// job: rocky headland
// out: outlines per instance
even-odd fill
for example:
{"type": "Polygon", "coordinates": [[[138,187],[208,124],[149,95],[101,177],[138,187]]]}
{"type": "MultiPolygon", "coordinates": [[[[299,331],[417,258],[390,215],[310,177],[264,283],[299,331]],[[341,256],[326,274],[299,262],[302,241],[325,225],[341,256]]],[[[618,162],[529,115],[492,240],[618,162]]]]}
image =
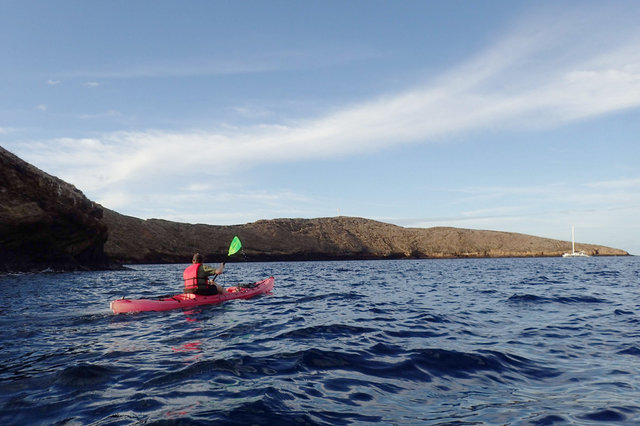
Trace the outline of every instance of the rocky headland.
{"type": "Polygon", "coordinates": [[[75,187],[40,170],[0,147],[0,272],[29,272],[47,270],[67,270],[104,269],[112,267],[111,259],[103,252],[108,233],[107,226],[102,220],[102,209],[96,204],[88,199],[75,187]]]}
{"type": "MultiPolygon", "coordinates": [[[[157,219],[145,220],[123,215],[102,207],[86,198],[77,188],[32,166],[0,147],[0,272],[94,269],[109,269],[120,263],[188,263],[195,251],[204,254],[210,262],[225,260],[272,261],[385,259],[511,257],[559,256],[570,250],[570,242],[514,233],[441,227],[429,228],[406,228],[363,218],[343,217],[308,219],[284,219],[262,220],[248,224],[224,226],[179,223],[157,219]],[[226,259],[227,247],[235,234],[243,241],[243,251],[232,259],[226,259]]],[[[625,251],[598,245],[577,243],[575,248],[591,255],[629,255],[625,251]]]]}
{"type": "MultiPolygon", "coordinates": [[[[110,231],[110,236],[105,246],[105,252],[112,258],[124,263],[160,263],[167,262],[188,263],[193,253],[197,251],[205,255],[211,262],[225,260],[227,248],[234,235],[238,235],[243,242],[243,255],[237,258],[252,261],[343,260],[382,259],[459,258],[559,256],[571,249],[571,242],[514,233],[442,227],[426,228],[407,228],[367,219],[351,217],[339,217],[308,219],[285,219],[263,220],[242,225],[222,226],[184,224],[155,219],[144,220],[121,215],[105,208],[104,220],[110,231]]],[[[601,256],[628,255],[625,251],[598,245],[576,243],[576,250],[583,250],[588,254],[601,256]]]]}

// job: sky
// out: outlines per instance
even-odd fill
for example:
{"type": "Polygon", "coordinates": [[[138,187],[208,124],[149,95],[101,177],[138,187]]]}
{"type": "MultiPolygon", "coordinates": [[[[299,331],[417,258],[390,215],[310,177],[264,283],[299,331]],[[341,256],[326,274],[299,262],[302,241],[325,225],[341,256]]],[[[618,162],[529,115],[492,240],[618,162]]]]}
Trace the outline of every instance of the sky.
{"type": "Polygon", "coordinates": [[[577,242],[606,245],[640,254],[640,1],[383,1],[379,0],[323,1],[61,1],[0,0],[0,145],[39,168],[76,186],[90,199],[120,213],[136,217],[221,225],[242,224],[263,219],[356,216],[409,227],[445,226],[515,232],[569,241],[574,225],[577,242]]]}

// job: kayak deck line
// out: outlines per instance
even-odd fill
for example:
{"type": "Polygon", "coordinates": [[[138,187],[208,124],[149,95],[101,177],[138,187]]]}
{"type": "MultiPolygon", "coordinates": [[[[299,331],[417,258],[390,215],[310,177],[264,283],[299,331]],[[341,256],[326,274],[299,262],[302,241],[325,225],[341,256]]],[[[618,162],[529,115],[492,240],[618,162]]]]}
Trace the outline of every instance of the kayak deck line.
{"type": "Polygon", "coordinates": [[[188,293],[177,294],[172,296],[161,296],[160,298],[140,299],[118,299],[110,302],[110,308],[115,314],[151,311],[162,311],[211,304],[218,304],[229,300],[240,299],[248,299],[258,295],[270,292],[274,286],[274,277],[270,277],[263,280],[253,283],[249,286],[241,284],[237,286],[227,288],[225,294],[209,295],[199,295],[188,293]]]}

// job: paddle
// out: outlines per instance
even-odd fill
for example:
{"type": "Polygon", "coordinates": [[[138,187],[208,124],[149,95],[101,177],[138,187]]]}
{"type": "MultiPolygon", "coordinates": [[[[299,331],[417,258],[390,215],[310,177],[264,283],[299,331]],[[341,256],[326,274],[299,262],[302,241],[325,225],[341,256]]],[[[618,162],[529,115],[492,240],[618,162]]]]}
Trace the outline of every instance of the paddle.
{"type": "Polygon", "coordinates": [[[230,245],[228,252],[228,256],[231,256],[239,251],[242,247],[241,240],[237,237],[239,236],[234,236],[230,245]]]}
{"type": "MultiPolygon", "coordinates": [[[[241,242],[238,236],[234,236],[234,237],[231,242],[229,247],[228,254],[229,257],[235,254],[239,251],[241,250],[242,246],[241,242]]],[[[217,274],[213,276],[213,281],[215,281],[216,277],[220,274],[217,274]]],[[[224,265],[226,262],[223,261],[222,264],[224,265]]]]}

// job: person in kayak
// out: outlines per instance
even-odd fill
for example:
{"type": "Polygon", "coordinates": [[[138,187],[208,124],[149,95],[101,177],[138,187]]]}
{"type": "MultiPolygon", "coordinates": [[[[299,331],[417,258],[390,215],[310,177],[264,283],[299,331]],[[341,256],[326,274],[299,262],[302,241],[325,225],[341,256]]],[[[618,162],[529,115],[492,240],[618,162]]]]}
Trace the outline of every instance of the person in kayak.
{"type": "Polygon", "coordinates": [[[195,253],[192,260],[192,265],[186,268],[183,274],[184,286],[184,292],[199,295],[209,295],[224,294],[225,291],[223,287],[214,281],[216,276],[222,274],[224,270],[224,263],[221,263],[219,267],[215,269],[207,265],[203,264],[204,258],[200,253],[195,253]],[[214,276],[213,280],[209,281],[208,276],[214,276]]]}

